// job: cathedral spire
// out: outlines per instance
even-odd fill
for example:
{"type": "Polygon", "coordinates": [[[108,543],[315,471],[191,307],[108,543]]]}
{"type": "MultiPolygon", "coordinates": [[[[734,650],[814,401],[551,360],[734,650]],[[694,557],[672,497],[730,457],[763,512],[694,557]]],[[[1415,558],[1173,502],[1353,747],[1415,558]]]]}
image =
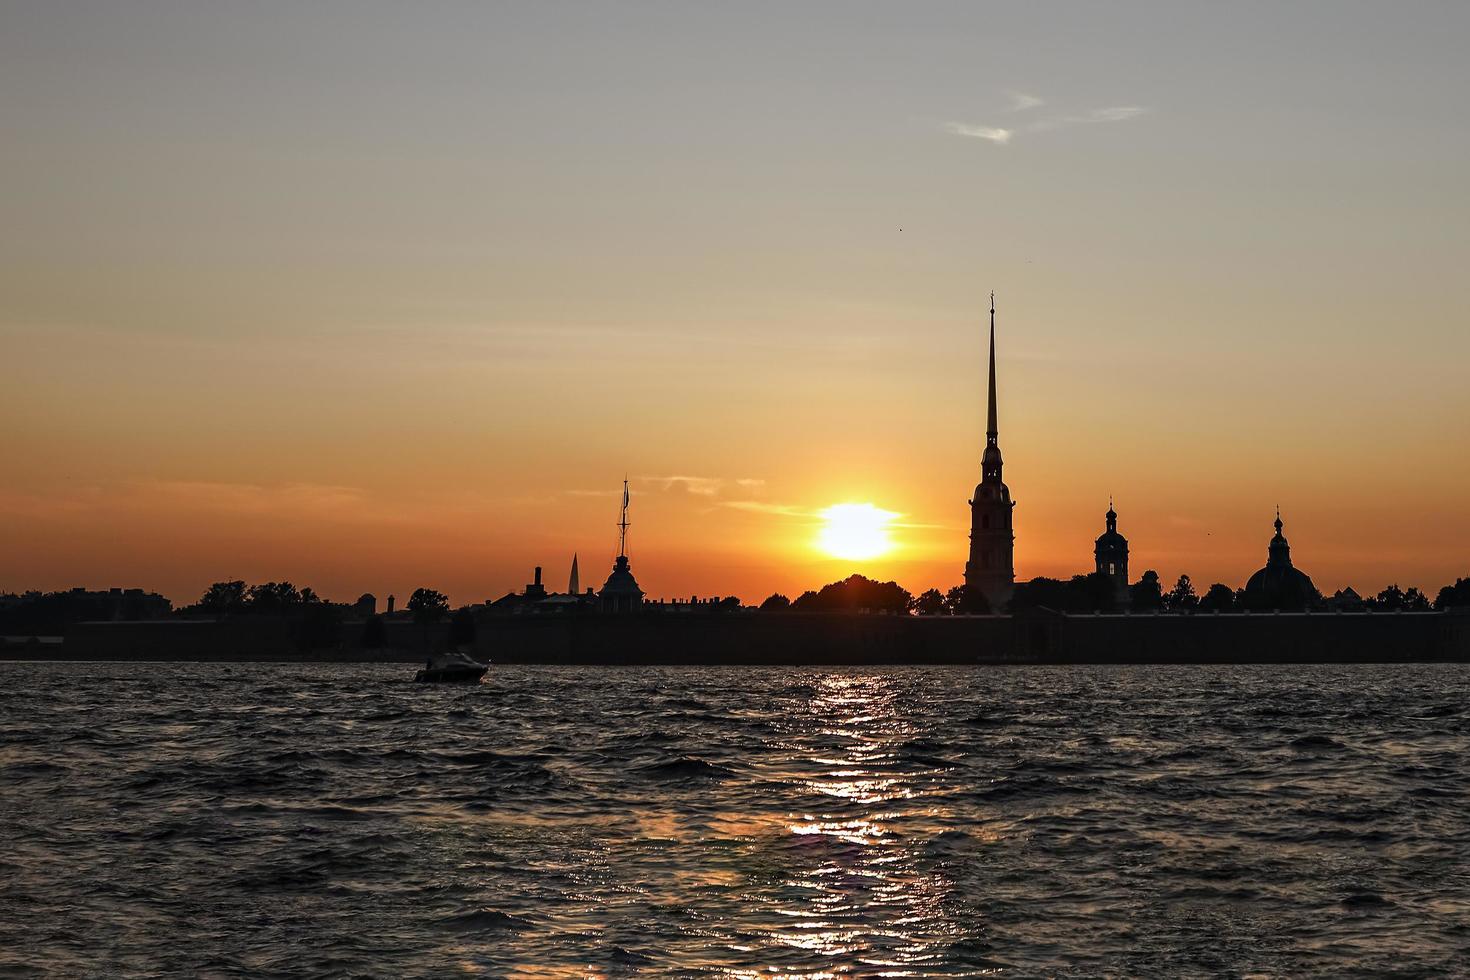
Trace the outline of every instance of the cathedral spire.
{"type": "Polygon", "coordinates": [[[992,291],[990,311],[988,418],[985,448],[982,457],[982,482],[988,484],[999,484],[1002,478],[1002,456],[998,445],[997,394],[995,342],[995,318],[994,295],[992,291]]]}
{"type": "Polygon", "coordinates": [[[988,408],[986,441],[982,456],[982,476],[971,502],[971,523],[969,557],[965,567],[965,588],[985,598],[989,608],[999,610],[1010,597],[1014,584],[1014,534],[1012,522],[1013,501],[1002,477],[1002,455],[998,443],[995,308],[993,291],[990,297],[990,324],[988,354],[988,408]]]}
{"type": "Polygon", "coordinates": [[[989,349],[989,387],[988,410],[987,445],[997,445],[998,433],[995,354],[995,317],[994,294],[992,290],[991,295],[989,349]]]}

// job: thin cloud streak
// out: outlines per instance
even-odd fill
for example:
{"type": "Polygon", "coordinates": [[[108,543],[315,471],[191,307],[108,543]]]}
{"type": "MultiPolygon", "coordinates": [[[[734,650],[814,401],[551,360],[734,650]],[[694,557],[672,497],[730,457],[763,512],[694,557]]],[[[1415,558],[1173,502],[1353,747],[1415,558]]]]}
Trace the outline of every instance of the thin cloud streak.
{"type": "Polygon", "coordinates": [[[983,139],[1003,145],[1009,143],[1014,132],[1008,129],[995,127],[971,125],[957,122],[950,122],[945,124],[946,131],[954,135],[970,138],[983,139]]]}
{"type": "MultiPolygon", "coordinates": [[[[1149,111],[1147,107],[1135,105],[1120,105],[1094,109],[1082,114],[1063,115],[1034,121],[1021,128],[1020,132],[1035,133],[1051,131],[1071,126],[1123,122],[1139,117],[1149,111]]],[[[951,121],[943,124],[945,132],[961,137],[982,139],[1001,145],[1009,145],[1017,131],[1013,129],[951,121]]],[[[1014,112],[1026,110],[1044,104],[1039,98],[1018,93],[1011,93],[1015,103],[1008,111],[1014,112]]]]}
{"type": "Polygon", "coordinates": [[[1123,121],[1141,115],[1148,110],[1143,106],[1117,106],[1094,110],[1087,121],[1102,122],[1123,121]]]}
{"type": "Polygon", "coordinates": [[[815,518],[820,516],[809,509],[788,505],[751,500],[728,500],[719,502],[721,506],[743,511],[783,516],[807,518],[815,518]]]}
{"type": "Polygon", "coordinates": [[[652,485],[663,491],[680,488],[691,494],[702,496],[715,496],[725,483],[725,479],[685,475],[653,476],[644,475],[637,478],[641,483],[652,485]]]}
{"type": "Polygon", "coordinates": [[[1045,105],[1045,100],[1038,96],[1017,91],[1007,93],[1013,102],[1006,111],[1011,112],[1022,112],[1045,105]]]}
{"type": "Polygon", "coordinates": [[[1094,109],[1084,114],[1062,116],[1038,121],[1027,126],[1026,130],[1030,132],[1044,132],[1076,125],[1085,125],[1126,121],[1142,115],[1149,111],[1146,107],[1134,105],[1124,105],[1094,109]]]}

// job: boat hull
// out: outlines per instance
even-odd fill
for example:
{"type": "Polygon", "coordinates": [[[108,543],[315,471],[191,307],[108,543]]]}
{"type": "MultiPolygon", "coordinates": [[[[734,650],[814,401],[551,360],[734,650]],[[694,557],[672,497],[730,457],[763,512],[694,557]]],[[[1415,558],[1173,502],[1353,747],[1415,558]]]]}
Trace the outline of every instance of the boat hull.
{"type": "Polygon", "coordinates": [[[455,666],[440,668],[427,668],[419,670],[415,677],[415,682],[422,683],[445,683],[476,684],[480,682],[488,668],[484,667],[455,666]]]}

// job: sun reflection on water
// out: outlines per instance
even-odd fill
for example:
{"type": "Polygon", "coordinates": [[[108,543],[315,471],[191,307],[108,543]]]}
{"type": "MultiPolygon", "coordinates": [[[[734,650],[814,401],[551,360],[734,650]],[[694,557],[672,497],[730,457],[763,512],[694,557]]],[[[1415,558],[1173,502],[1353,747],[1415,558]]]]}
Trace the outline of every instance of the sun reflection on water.
{"type": "Polygon", "coordinates": [[[828,675],[819,679],[808,702],[790,718],[786,734],[803,769],[788,775],[813,801],[812,809],[790,814],[786,825],[791,863],[769,931],[770,942],[830,962],[829,972],[786,972],[780,963],[772,963],[760,976],[834,976],[857,971],[884,976],[909,976],[933,956],[950,932],[945,911],[953,884],[915,859],[929,832],[950,814],[932,766],[916,762],[905,747],[921,735],[910,720],[914,713],[900,708],[903,693],[890,678],[874,675],[828,675]]]}

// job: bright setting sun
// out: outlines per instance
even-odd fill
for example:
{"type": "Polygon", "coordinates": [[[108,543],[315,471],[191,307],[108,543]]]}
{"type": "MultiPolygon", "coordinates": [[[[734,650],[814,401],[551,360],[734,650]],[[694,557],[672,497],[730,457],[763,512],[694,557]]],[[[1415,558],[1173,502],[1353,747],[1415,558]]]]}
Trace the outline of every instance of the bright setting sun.
{"type": "Polygon", "coordinates": [[[832,505],[820,513],[824,523],[816,541],[817,548],[833,557],[853,560],[879,557],[893,549],[894,545],[889,533],[890,522],[900,515],[879,508],[870,503],[842,503],[832,505]]]}

